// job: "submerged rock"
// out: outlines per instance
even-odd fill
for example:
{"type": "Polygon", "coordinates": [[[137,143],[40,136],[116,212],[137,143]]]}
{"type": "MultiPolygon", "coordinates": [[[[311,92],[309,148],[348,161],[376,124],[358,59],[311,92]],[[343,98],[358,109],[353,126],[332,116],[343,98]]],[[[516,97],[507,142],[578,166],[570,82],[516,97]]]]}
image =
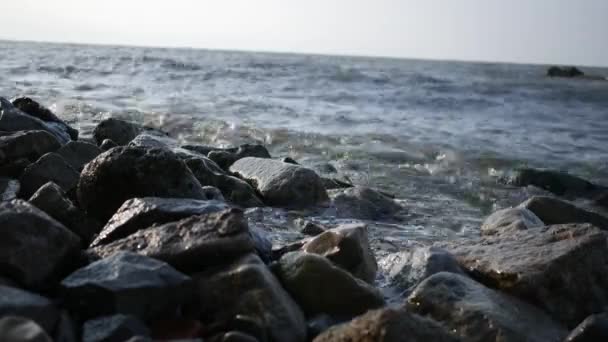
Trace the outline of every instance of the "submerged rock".
{"type": "Polygon", "coordinates": [[[144,132],[152,134],[165,135],[165,133],[155,129],[143,126],[130,122],[113,118],[109,118],[100,122],[94,129],[93,136],[99,146],[107,139],[121,146],[128,144],[141,133],[144,132]]]}
{"type": "Polygon", "coordinates": [[[68,164],[66,160],[56,153],[48,153],[32,164],[25,169],[20,179],[21,187],[20,196],[24,198],[28,198],[34,194],[38,189],[48,182],[52,182],[61,187],[64,191],[69,192],[73,191],[78,183],[80,175],[78,171],[68,164]]]}
{"type": "Polygon", "coordinates": [[[368,220],[379,220],[389,218],[398,212],[403,208],[392,199],[377,191],[366,187],[353,187],[347,189],[331,193],[333,207],[335,211],[335,215],[340,218],[352,218],[368,220]]]}
{"type": "MultiPolygon", "coordinates": [[[[47,132],[38,130],[36,131],[0,132],[0,165],[6,166],[19,160],[25,160],[25,166],[31,162],[38,160],[44,154],[58,150],[61,146],[57,139],[51,134],[47,132]]],[[[21,170],[25,168],[24,166],[21,170]]]]}
{"type": "Polygon", "coordinates": [[[547,70],[547,76],[552,77],[563,77],[570,78],[584,76],[583,72],[577,68],[572,66],[568,67],[564,67],[552,66],[547,70]]]}
{"type": "Polygon", "coordinates": [[[525,208],[533,212],[544,222],[549,225],[557,224],[576,223],[590,223],[601,229],[608,230],[608,217],[607,217],[579,208],[572,204],[555,198],[540,196],[535,196],[520,205],[521,208],[525,208]]]}
{"type": "Polygon", "coordinates": [[[85,322],[83,327],[82,342],[94,342],[125,341],[135,336],[149,336],[150,332],[143,322],[136,317],[119,314],[120,315],[107,316],[98,318],[85,322]]]}
{"type": "Polygon", "coordinates": [[[485,219],[481,227],[481,235],[493,235],[511,232],[519,230],[524,230],[543,227],[545,224],[540,218],[531,211],[524,207],[519,207],[515,208],[507,208],[495,212],[485,219]]]}
{"type": "Polygon", "coordinates": [[[599,314],[595,314],[588,317],[580,324],[575,328],[565,340],[565,342],[585,342],[608,341],[608,313],[603,313],[599,314]]]}
{"type": "Polygon", "coordinates": [[[98,156],[103,151],[98,147],[89,143],[78,141],[72,141],[60,148],[57,152],[70,166],[79,172],[83,169],[86,164],[98,156]]]}
{"type": "Polygon", "coordinates": [[[565,195],[572,196],[585,196],[600,189],[600,187],[581,178],[567,174],[568,173],[547,170],[525,169],[519,169],[514,177],[507,182],[512,185],[524,187],[530,185],[532,185],[553,193],[559,196],[565,195]]]}
{"type": "Polygon", "coordinates": [[[56,122],[51,122],[45,121],[25,113],[17,108],[10,102],[4,98],[0,97],[0,131],[12,132],[21,131],[46,131],[55,137],[59,143],[64,144],[70,141],[71,138],[64,125],[56,122]]]}
{"type": "Polygon", "coordinates": [[[0,319],[0,340],[8,342],[52,342],[52,340],[46,332],[36,323],[26,318],[15,316],[5,316],[0,319]]]}
{"type": "Polygon", "coordinates": [[[30,98],[26,97],[20,97],[12,100],[12,104],[17,108],[23,112],[29,115],[37,118],[46,122],[53,123],[66,132],[67,132],[72,140],[78,140],[79,132],[75,129],[71,127],[66,123],[55,115],[52,111],[30,98]]]}
{"type": "Polygon", "coordinates": [[[50,300],[39,295],[15,288],[4,286],[0,286],[0,317],[7,316],[20,316],[32,320],[42,327],[46,331],[51,333],[55,327],[59,319],[59,311],[50,300]]]}
{"type": "Polygon", "coordinates": [[[6,178],[0,178],[0,202],[10,201],[17,198],[17,196],[20,190],[20,184],[18,180],[6,178]]]}

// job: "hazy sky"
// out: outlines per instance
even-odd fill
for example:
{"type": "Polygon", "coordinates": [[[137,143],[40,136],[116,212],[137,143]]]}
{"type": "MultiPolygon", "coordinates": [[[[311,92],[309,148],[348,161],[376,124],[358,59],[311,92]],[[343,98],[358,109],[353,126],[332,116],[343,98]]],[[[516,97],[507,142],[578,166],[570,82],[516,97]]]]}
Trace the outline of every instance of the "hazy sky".
{"type": "Polygon", "coordinates": [[[180,46],[205,48],[393,56],[424,58],[575,64],[608,66],[608,0],[213,0],[0,0],[0,38],[11,39],[167,46],[180,46]]]}

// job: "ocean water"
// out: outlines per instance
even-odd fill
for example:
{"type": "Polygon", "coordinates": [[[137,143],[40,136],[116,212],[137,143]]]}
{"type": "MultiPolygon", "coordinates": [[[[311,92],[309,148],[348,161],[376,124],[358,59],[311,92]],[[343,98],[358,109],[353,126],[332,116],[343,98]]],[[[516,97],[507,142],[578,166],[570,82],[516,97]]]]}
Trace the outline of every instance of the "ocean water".
{"type": "MultiPolygon", "coordinates": [[[[543,192],[532,188],[517,189],[500,185],[496,178],[524,165],[567,171],[602,184],[608,184],[608,82],[586,80],[545,78],[545,66],[496,64],[212,51],[185,49],[164,49],[5,42],[0,42],[0,96],[28,95],[47,105],[87,136],[99,120],[113,116],[159,126],[181,141],[226,146],[248,142],[265,143],[274,156],[289,156],[324,174],[379,188],[395,195],[405,208],[401,221],[371,223],[374,248],[383,251],[395,250],[411,244],[476,233],[484,217],[494,210],[519,203],[532,194],[543,192]]],[[[293,214],[265,209],[259,216],[287,236],[293,233],[286,227],[279,227],[293,214]]],[[[607,69],[583,68],[587,73],[608,76],[607,69]]],[[[331,217],[318,216],[312,219],[334,223],[341,221],[331,217]]]]}

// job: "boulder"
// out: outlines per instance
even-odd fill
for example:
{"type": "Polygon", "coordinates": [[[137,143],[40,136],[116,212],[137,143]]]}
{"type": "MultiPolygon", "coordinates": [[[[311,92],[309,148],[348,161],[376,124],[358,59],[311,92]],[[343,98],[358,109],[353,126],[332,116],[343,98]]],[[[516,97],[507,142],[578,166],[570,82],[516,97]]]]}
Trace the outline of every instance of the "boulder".
{"type": "Polygon", "coordinates": [[[14,160],[4,164],[0,163],[0,177],[16,178],[18,179],[21,175],[26,167],[30,165],[31,162],[28,160],[23,158],[19,158],[21,159],[14,160]]]}
{"type": "Polygon", "coordinates": [[[79,251],[80,239],[61,224],[43,212],[24,201],[18,200],[0,203],[0,263],[2,267],[3,275],[8,277],[30,288],[45,288],[50,286],[52,281],[62,272],[66,265],[70,263],[70,258],[79,251]]]}
{"type": "Polygon", "coordinates": [[[608,313],[602,313],[600,314],[595,314],[588,317],[571,332],[564,342],[585,342],[608,341],[608,313]]]}
{"type": "Polygon", "coordinates": [[[565,67],[551,66],[547,71],[547,76],[552,77],[563,77],[570,78],[584,76],[583,72],[577,68],[572,66],[570,67],[565,67]]]}
{"type": "Polygon", "coordinates": [[[453,336],[465,341],[478,342],[497,341],[495,342],[516,342],[520,341],[539,342],[562,341],[566,334],[565,329],[540,310],[516,298],[488,288],[468,277],[452,273],[442,272],[434,275],[423,281],[407,299],[407,309],[433,319],[447,327],[453,336]]]}
{"type": "Polygon", "coordinates": [[[303,167],[274,160],[261,158],[247,157],[237,161],[230,167],[230,171],[245,180],[254,185],[257,190],[262,196],[265,203],[271,206],[300,208],[325,204],[328,200],[327,192],[324,188],[320,178],[314,171],[303,167]]]}
{"type": "Polygon", "coordinates": [[[18,180],[7,178],[0,178],[0,202],[10,201],[17,198],[17,196],[20,190],[20,184],[18,180]]]}
{"type": "Polygon", "coordinates": [[[18,131],[16,132],[0,132],[0,165],[7,166],[19,160],[25,160],[25,166],[31,162],[38,160],[44,154],[58,150],[61,146],[57,139],[51,134],[45,131],[18,131]]]}
{"type": "Polygon", "coordinates": [[[0,340],[8,342],[51,342],[53,341],[45,331],[36,323],[26,318],[15,316],[5,316],[0,319],[0,340]]]}
{"type": "Polygon", "coordinates": [[[42,327],[46,331],[51,333],[55,327],[59,319],[59,311],[50,300],[39,295],[15,288],[4,286],[0,286],[0,317],[9,316],[20,316],[32,320],[42,327]]]}
{"type": "Polygon", "coordinates": [[[144,323],[135,317],[126,315],[118,314],[119,315],[106,316],[90,320],[83,324],[82,342],[108,342],[112,341],[121,342],[125,341],[135,336],[149,336],[150,332],[144,323]]]}
{"type": "Polygon", "coordinates": [[[4,98],[0,97],[0,131],[10,132],[25,131],[45,131],[54,136],[59,143],[64,144],[70,141],[71,137],[61,124],[53,122],[47,122],[23,112],[17,108],[10,102],[4,98]]]}
{"type": "Polygon", "coordinates": [[[366,187],[352,187],[344,190],[334,191],[330,192],[332,200],[332,209],[335,213],[336,217],[341,218],[351,218],[369,220],[380,220],[390,218],[403,208],[392,199],[377,191],[366,187]]]}
{"type": "MultiPolygon", "coordinates": [[[[227,332],[235,328],[234,319],[237,315],[253,317],[266,333],[269,341],[306,341],[306,324],[303,314],[297,305],[262,261],[256,255],[246,255],[226,266],[210,270],[193,276],[197,284],[197,291],[200,301],[195,304],[202,309],[201,318],[205,324],[225,326],[227,332]]],[[[264,336],[253,336],[259,338],[264,336]]]]}
{"type": "Polygon", "coordinates": [[[481,235],[493,235],[520,230],[532,229],[542,227],[546,224],[541,219],[531,211],[524,207],[518,207],[516,208],[508,208],[496,211],[492,214],[482,223],[481,230],[481,235]]]}
{"type": "Polygon", "coordinates": [[[287,290],[300,305],[308,316],[322,313],[347,318],[362,314],[368,310],[378,308],[384,305],[383,296],[377,289],[361,280],[354,277],[346,271],[335,265],[326,258],[319,255],[300,252],[293,252],[284,255],[279,261],[277,272],[282,283],[287,290]]]}
{"type": "Polygon", "coordinates": [[[590,223],[601,229],[608,230],[608,218],[599,214],[585,210],[567,202],[555,198],[542,196],[534,196],[518,207],[527,209],[532,212],[544,222],[548,225],[572,223],[590,223]]]}
{"type": "Polygon", "coordinates": [[[74,313],[85,319],[118,313],[135,316],[143,320],[155,318],[173,313],[185,303],[189,302],[192,298],[191,285],[191,278],[179,272],[164,262],[129,252],[121,252],[107,258],[94,262],[89,265],[74,272],[61,282],[62,294],[66,306],[74,313]]]}
{"type": "Polygon", "coordinates": [[[101,145],[107,138],[120,146],[126,145],[143,132],[165,136],[166,136],[166,133],[160,131],[149,127],[145,127],[131,122],[113,118],[109,118],[100,122],[94,129],[93,136],[98,145],[101,145]]]}
{"type": "Polygon", "coordinates": [[[98,156],[103,151],[98,147],[89,143],[78,141],[71,141],[59,149],[57,152],[70,166],[79,172],[83,169],[86,164],[98,156]]]}
{"type": "Polygon", "coordinates": [[[100,145],[99,143],[99,148],[104,152],[110,150],[111,148],[118,147],[119,145],[110,139],[104,139],[100,145]]]}
{"type": "Polygon", "coordinates": [[[31,197],[40,187],[49,182],[53,182],[62,188],[65,192],[71,192],[77,185],[80,175],[78,171],[73,168],[58,153],[48,153],[32,164],[25,169],[20,179],[21,186],[20,197],[25,198],[31,197]]]}
{"type": "Polygon", "coordinates": [[[585,180],[567,173],[548,170],[541,170],[526,168],[517,170],[514,176],[506,182],[511,185],[523,187],[532,185],[560,196],[564,195],[573,196],[584,196],[600,189],[600,187],[585,180]]]}
{"type": "Polygon", "coordinates": [[[86,165],[81,174],[77,190],[79,202],[88,214],[103,220],[108,220],[126,200],[139,197],[155,197],[178,198],[205,199],[205,194],[199,182],[185,164],[171,152],[161,149],[148,149],[137,147],[118,147],[103,153],[86,165]]]}
{"type": "Polygon", "coordinates": [[[266,159],[270,159],[271,157],[267,149],[261,145],[257,145],[245,144],[233,149],[227,149],[219,151],[215,150],[211,151],[207,154],[208,158],[212,160],[224,170],[229,170],[230,166],[235,162],[240,159],[248,157],[262,158],[266,159]]]}
{"type": "Polygon", "coordinates": [[[51,123],[58,128],[68,133],[68,134],[72,140],[78,140],[79,132],[75,129],[71,127],[66,123],[55,115],[52,111],[30,98],[26,97],[21,97],[11,100],[12,103],[16,108],[29,115],[37,118],[48,123],[51,123]]]}
{"type": "Polygon", "coordinates": [[[180,198],[169,198],[145,197],[143,198],[135,198],[127,200],[123,204],[110,219],[91,245],[93,247],[110,243],[119,239],[124,238],[138,231],[149,227],[155,224],[160,225],[169,222],[177,221],[191,216],[221,211],[229,208],[225,203],[218,201],[199,200],[180,198]]]}

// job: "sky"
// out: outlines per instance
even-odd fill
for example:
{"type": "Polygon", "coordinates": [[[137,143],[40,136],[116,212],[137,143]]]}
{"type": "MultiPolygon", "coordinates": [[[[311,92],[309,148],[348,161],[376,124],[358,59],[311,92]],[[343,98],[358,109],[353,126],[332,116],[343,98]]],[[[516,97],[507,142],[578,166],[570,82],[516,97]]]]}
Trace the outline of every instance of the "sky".
{"type": "Polygon", "coordinates": [[[608,0],[162,0],[0,0],[0,39],[4,39],[197,48],[378,56],[527,63],[608,66],[608,0]]]}

